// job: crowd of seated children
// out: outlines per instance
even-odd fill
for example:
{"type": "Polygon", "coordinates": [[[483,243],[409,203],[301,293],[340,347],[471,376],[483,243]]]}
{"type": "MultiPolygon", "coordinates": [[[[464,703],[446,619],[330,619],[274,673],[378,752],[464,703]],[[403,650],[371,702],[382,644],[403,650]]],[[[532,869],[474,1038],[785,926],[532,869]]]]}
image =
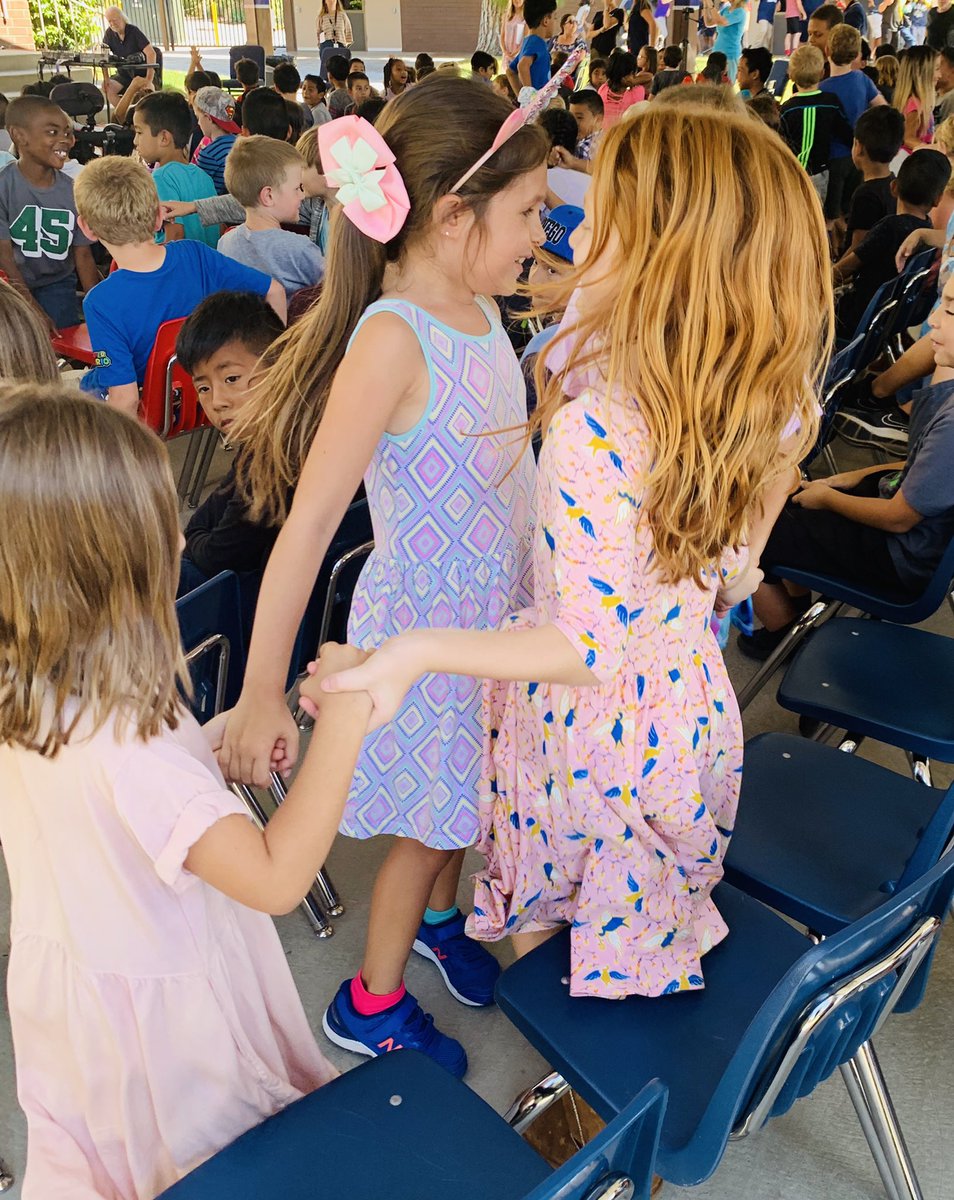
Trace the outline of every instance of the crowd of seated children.
{"type": "Polygon", "coordinates": [[[630,51],[621,51],[611,56],[608,63],[606,82],[597,89],[604,108],[603,128],[608,129],[617,122],[625,111],[633,105],[645,99],[646,89],[636,84],[636,57],[630,51]]]}
{"type": "Polygon", "coordinates": [[[597,91],[588,87],[574,93],[570,99],[568,110],[577,122],[578,138],[574,153],[576,158],[586,164],[591,164],[599,145],[603,130],[604,107],[603,102],[597,91]]]}
{"type": "Polygon", "coordinates": [[[768,91],[762,91],[757,95],[745,101],[747,109],[755,116],[781,135],[781,117],[780,106],[777,100],[768,91]]]}
{"type": "Polygon", "coordinates": [[[12,285],[35,306],[52,331],[79,323],[78,285],[87,293],[99,280],[88,237],[77,224],[73,181],[62,170],[75,141],[70,120],[52,101],[40,96],[20,96],[9,103],[5,120],[18,159],[0,171],[0,266],[12,285]]]}
{"type": "Polygon", "coordinates": [[[547,178],[548,194],[545,207],[552,208],[559,204],[570,204],[582,207],[584,197],[591,183],[591,176],[586,172],[573,169],[576,164],[586,165],[583,160],[577,159],[575,151],[578,137],[577,123],[573,115],[563,109],[549,108],[539,115],[538,124],[546,131],[550,144],[547,178]]]}
{"type": "Polygon", "coordinates": [[[285,62],[279,64],[274,68],[273,77],[273,89],[288,102],[297,107],[301,115],[302,126],[303,130],[311,127],[314,122],[314,117],[310,106],[302,100],[298,101],[298,93],[302,82],[300,73],[292,63],[285,62]]]}
{"type": "MultiPolygon", "coordinates": [[[[679,45],[666,46],[662,53],[663,66],[656,74],[650,87],[650,95],[654,97],[667,88],[676,85],[682,84],[689,81],[690,77],[682,67],[682,49],[679,45]]],[[[593,86],[592,67],[591,63],[590,79],[593,86]]]]}
{"type": "MultiPolygon", "coordinates": [[[[216,187],[210,175],[203,169],[187,161],[188,147],[192,129],[192,112],[184,96],[171,90],[145,95],[137,104],[133,114],[134,146],[142,161],[152,169],[152,176],[160,201],[193,201],[216,196],[216,187]]],[[[218,244],[218,226],[204,226],[195,214],[175,219],[171,229],[166,225],[166,237],[182,237],[203,241],[213,248],[218,244]]]]}
{"type": "Polygon", "coordinates": [[[606,82],[607,76],[607,60],[600,57],[591,57],[589,61],[588,74],[588,86],[598,91],[601,86],[606,82]]]}
{"type": "Polygon", "coordinates": [[[861,181],[852,193],[847,214],[846,249],[853,250],[880,221],[896,213],[897,201],[891,186],[894,178],[890,165],[900,149],[904,133],[904,121],[902,115],[890,105],[882,105],[863,112],[855,125],[852,147],[852,159],[861,177],[861,181]]]}
{"type": "Polygon", "coordinates": [[[332,88],[327,97],[328,109],[333,119],[345,115],[352,102],[348,92],[347,83],[348,76],[351,69],[349,60],[340,55],[333,55],[328,60],[326,70],[332,88]]]}
{"type": "Polygon", "coordinates": [[[478,49],[471,57],[470,63],[472,76],[490,86],[497,76],[497,60],[487,52],[478,49]]]}
{"type": "Polygon", "coordinates": [[[635,77],[635,84],[644,88],[648,93],[658,68],[658,53],[654,46],[645,45],[641,47],[636,56],[637,73],[635,77]]]}
{"type": "Polygon", "coordinates": [[[400,57],[391,57],[386,61],[383,71],[383,98],[387,101],[393,99],[402,94],[411,85],[409,81],[409,69],[406,63],[400,57]]]}
{"type": "MultiPolygon", "coordinates": [[[[875,465],[802,484],[778,518],[761,559],[766,576],[753,597],[755,611],[764,626],[751,635],[740,635],[739,648],[750,657],[767,658],[812,599],[803,589],[784,582],[771,569],[776,564],[818,572],[908,600],[921,593],[954,535],[954,392],[954,276],[944,286],[941,302],[930,318],[935,368],[929,384],[914,393],[906,461],[875,465]]],[[[899,173],[899,184],[905,168],[927,151],[912,155],[899,173]]]]}
{"type": "Polygon", "coordinates": [[[727,70],[729,61],[724,52],[715,50],[709,54],[703,69],[697,74],[695,82],[699,84],[710,84],[720,86],[729,86],[730,82],[727,70]]]}
{"type": "Polygon", "coordinates": [[[373,97],[373,92],[369,78],[365,72],[356,70],[351,70],[348,75],[346,83],[349,100],[349,104],[342,115],[346,115],[354,111],[373,97]]]}
{"type": "MultiPolygon", "coordinates": [[[[849,126],[853,130],[858,120],[868,107],[885,105],[886,102],[871,79],[858,68],[861,61],[861,37],[857,29],[843,23],[833,28],[829,36],[829,77],[821,80],[819,87],[824,94],[835,96],[840,100],[849,126]]],[[[829,179],[824,211],[827,221],[834,222],[842,217],[845,200],[849,198],[857,175],[851,156],[852,140],[835,135],[832,139],[829,164],[829,179]]]]}
{"type": "Polygon", "coordinates": [[[157,245],[154,235],[163,224],[159,200],[148,170],[135,160],[111,155],[87,165],[76,184],[76,203],[79,224],[87,239],[101,241],[117,267],[85,295],[83,310],[97,364],[81,380],[83,389],[134,415],[138,409],[139,390],[159,326],[166,321],[190,315],[202,298],[221,290],[251,291],[265,297],[283,320],[286,312],[285,290],[267,274],[237,263],[201,242],[190,239],[157,245]]]}
{"type": "Polygon", "coordinates": [[[767,93],[766,86],[774,61],[771,52],[763,46],[745,48],[740,55],[736,78],[742,99],[750,100],[767,93]]]}
{"type": "Polygon", "coordinates": [[[558,0],[524,0],[524,17],[526,32],[517,55],[507,65],[507,77],[515,94],[519,96],[522,87],[531,87],[539,91],[550,79],[550,57],[549,40],[555,36],[558,28],[556,13],[558,0]]]}
{"type": "Polygon", "coordinates": [[[241,130],[233,118],[230,98],[218,87],[201,88],[195,97],[194,108],[201,131],[210,141],[200,148],[196,156],[196,165],[208,174],[214,184],[216,193],[221,195],[225,192],[224,171],[225,161],[241,130]]]}
{"type": "Polygon", "coordinates": [[[791,55],[789,73],[795,92],[781,107],[781,133],[810,177],[820,200],[824,204],[828,188],[831,147],[835,138],[851,145],[852,132],[839,97],[822,91],[818,88],[824,72],[825,60],[821,50],[815,45],[802,45],[791,55]]]}
{"type": "Polygon", "coordinates": [[[244,57],[236,62],[234,70],[236,80],[242,85],[242,92],[234,100],[234,109],[233,116],[237,124],[241,125],[241,112],[244,101],[249,92],[261,86],[258,64],[253,60],[244,57]]]}
{"type": "Polygon", "coordinates": [[[861,318],[878,288],[896,274],[895,260],[902,243],[915,230],[931,227],[930,212],[938,202],[951,176],[951,165],[946,156],[936,150],[925,149],[906,158],[890,188],[896,200],[896,213],[880,220],[863,239],[838,260],[834,268],[835,285],[850,281],[851,285],[836,304],[838,335],[846,339],[853,335],[861,318]]]}
{"type": "MultiPolygon", "coordinates": [[[[259,358],[285,329],[280,318],[259,295],[248,292],[221,291],[204,299],[182,326],[175,345],[178,361],[192,377],[200,403],[211,425],[232,442],[232,428],[250,394],[259,358]]],[[[234,458],[225,477],[195,512],[186,527],[178,594],[183,595],[225,569],[241,573],[262,571],[277,534],[277,528],[251,521],[246,501],[236,481],[236,463],[234,458]]]]}
{"type": "Polygon", "coordinates": [[[258,135],[238,140],[226,162],[226,181],[229,193],[243,205],[245,221],[223,235],[218,249],[229,258],[261,271],[281,283],[288,298],[300,289],[316,286],[324,275],[324,257],[311,238],[282,229],[282,224],[296,224],[304,196],[302,182],[305,162],[296,149],[286,143],[258,135]]]}
{"type": "Polygon", "coordinates": [[[308,106],[312,117],[311,125],[318,126],[332,120],[331,115],[325,102],[327,91],[327,84],[319,75],[307,74],[302,78],[301,91],[303,103],[308,106]]]}
{"type": "Polygon", "coordinates": [[[421,81],[436,70],[433,58],[425,52],[417,54],[415,59],[414,68],[417,82],[421,81]]]}
{"type": "Polygon", "coordinates": [[[59,379],[58,365],[52,347],[47,325],[34,305],[10,284],[0,280],[0,382],[5,386],[16,383],[53,383],[59,379]]]}

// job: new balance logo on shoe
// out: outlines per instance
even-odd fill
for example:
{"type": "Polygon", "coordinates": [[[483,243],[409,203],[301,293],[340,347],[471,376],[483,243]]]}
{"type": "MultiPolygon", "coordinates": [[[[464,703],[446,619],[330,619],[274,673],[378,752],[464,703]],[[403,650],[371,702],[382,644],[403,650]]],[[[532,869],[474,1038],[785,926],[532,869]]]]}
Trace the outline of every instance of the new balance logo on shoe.
{"type": "Polygon", "coordinates": [[[404,1048],[401,1043],[395,1044],[393,1037],[389,1037],[377,1044],[379,1049],[386,1053],[404,1048]]]}

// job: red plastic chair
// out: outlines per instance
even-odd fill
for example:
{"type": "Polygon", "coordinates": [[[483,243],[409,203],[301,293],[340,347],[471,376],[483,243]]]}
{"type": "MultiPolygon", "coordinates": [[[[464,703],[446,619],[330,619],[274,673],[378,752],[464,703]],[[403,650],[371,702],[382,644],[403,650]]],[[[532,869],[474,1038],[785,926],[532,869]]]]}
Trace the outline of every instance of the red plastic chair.
{"type": "Polygon", "coordinates": [[[62,329],[52,337],[52,343],[55,354],[59,357],[91,367],[95,365],[95,355],[90,342],[88,326],[85,323],[62,329]]]}

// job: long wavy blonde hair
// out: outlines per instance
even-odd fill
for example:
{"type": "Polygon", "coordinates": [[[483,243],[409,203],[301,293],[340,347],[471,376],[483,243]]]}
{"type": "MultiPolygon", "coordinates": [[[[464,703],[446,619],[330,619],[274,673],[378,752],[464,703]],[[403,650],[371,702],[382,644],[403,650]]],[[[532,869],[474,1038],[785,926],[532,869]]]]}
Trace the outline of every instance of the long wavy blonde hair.
{"type": "MultiPolygon", "coordinates": [[[[512,109],[509,104],[480,83],[436,74],[390,102],[374,125],[394,154],[412,205],[402,231],[385,246],[362,233],[338,210],[332,213],[326,270],[321,297],[316,304],[267,351],[262,361],[266,369],[233,432],[242,445],[238,473],[255,519],[279,524],[287,516],[288,489],[294,487],[324,411],[334,375],[345,354],[350,339],[365,309],[381,295],[387,265],[398,263],[431,233],[434,206],[491,144],[512,109]]],[[[461,201],[476,214],[479,237],[483,214],[491,199],[546,159],[548,142],[541,128],[530,124],[516,133],[457,191],[461,201]]]]}
{"type": "Polygon", "coordinates": [[[899,61],[897,78],[892,95],[892,106],[905,115],[907,104],[912,98],[919,104],[918,115],[918,133],[922,138],[929,129],[932,120],[936,97],[935,80],[934,76],[936,53],[931,47],[923,45],[910,47],[899,61]]]}
{"type": "MultiPolygon", "coordinates": [[[[726,547],[741,545],[766,487],[802,459],[818,432],[817,390],[833,343],[833,307],[830,262],[823,214],[808,176],[775,133],[749,115],[697,106],[655,105],[608,131],[597,158],[589,201],[592,235],[589,261],[612,255],[613,287],[602,304],[588,305],[576,328],[557,335],[571,346],[568,365],[551,375],[541,354],[535,377],[541,404],[534,423],[544,428],[565,397],[567,373],[597,369],[605,376],[607,391],[632,397],[648,430],[651,462],[645,481],[643,510],[651,524],[659,570],[670,580],[689,578],[701,581],[726,547]],[[781,441],[796,418],[799,432],[781,441]]],[[[559,309],[585,277],[585,262],[566,277],[539,289],[538,305],[559,309]]]]}
{"type": "Polygon", "coordinates": [[[179,524],[172,476],[164,446],[144,426],[107,406],[62,388],[27,385],[3,391],[0,419],[0,713],[0,744],[15,743],[52,758],[81,723],[92,733],[114,720],[119,735],[131,727],[142,740],[158,735],[163,725],[175,728],[180,707],[178,685],[188,687],[174,604],[179,567],[179,524]]]}

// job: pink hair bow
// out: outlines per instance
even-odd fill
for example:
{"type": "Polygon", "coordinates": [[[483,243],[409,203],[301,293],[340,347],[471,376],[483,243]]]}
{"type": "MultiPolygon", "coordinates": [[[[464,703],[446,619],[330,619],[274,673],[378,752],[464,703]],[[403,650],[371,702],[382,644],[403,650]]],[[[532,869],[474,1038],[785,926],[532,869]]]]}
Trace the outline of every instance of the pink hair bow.
{"type": "Polygon", "coordinates": [[[395,164],[395,157],[381,136],[368,121],[350,114],[324,124],[318,130],[319,151],[324,174],[329,183],[337,189],[337,197],[347,218],[361,231],[376,241],[387,243],[399,233],[405,222],[410,209],[410,201],[402,178],[395,164]]]}

